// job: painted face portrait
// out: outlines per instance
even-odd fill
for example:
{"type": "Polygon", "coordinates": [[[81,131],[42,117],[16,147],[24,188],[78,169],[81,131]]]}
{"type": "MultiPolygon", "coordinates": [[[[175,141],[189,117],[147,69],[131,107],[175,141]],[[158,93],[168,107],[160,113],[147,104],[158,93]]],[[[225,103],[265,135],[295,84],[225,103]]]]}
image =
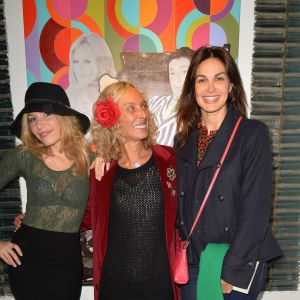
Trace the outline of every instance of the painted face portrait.
{"type": "Polygon", "coordinates": [[[96,64],[96,60],[90,48],[87,44],[81,44],[74,52],[73,62],[72,60],[73,65],[74,75],[78,82],[82,83],[83,84],[87,84],[96,80],[98,76],[97,71],[96,64]]]}
{"type": "Polygon", "coordinates": [[[103,75],[107,75],[114,77],[116,73],[111,52],[105,40],[100,36],[94,33],[89,33],[81,36],[72,44],[69,55],[70,66],[69,67],[69,85],[66,92],[70,100],[71,106],[86,115],[91,119],[92,117],[92,106],[99,96],[100,92],[99,80],[103,75]]]}
{"type": "Polygon", "coordinates": [[[114,77],[116,73],[112,56],[111,52],[108,46],[103,38],[98,35],[93,33],[89,33],[81,36],[73,43],[70,50],[69,59],[70,63],[69,80],[69,85],[70,87],[75,84],[87,84],[94,81],[98,81],[102,75],[107,74],[114,77]]]}
{"type": "Polygon", "coordinates": [[[158,128],[157,143],[165,145],[172,146],[176,129],[176,114],[178,101],[180,97],[192,56],[194,52],[193,50],[187,47],[182,47],[171,53],[166,56],[166,61],[168,73],[167,74],[167,80],[168,90],[170,90],[169,94],[155,96],[149,99],[149,106],[150,110],[154,115],[156,124],[158,128]]]}
{"type": "Polygon", "coordinates": [[[185,79],[190,62],[189,58],[184,57],[180,57],[174,59],[170,61],[169,66],[169,79],[172,92],[174,97],[179,97],[181,93],[183,84],[185,79]]]}

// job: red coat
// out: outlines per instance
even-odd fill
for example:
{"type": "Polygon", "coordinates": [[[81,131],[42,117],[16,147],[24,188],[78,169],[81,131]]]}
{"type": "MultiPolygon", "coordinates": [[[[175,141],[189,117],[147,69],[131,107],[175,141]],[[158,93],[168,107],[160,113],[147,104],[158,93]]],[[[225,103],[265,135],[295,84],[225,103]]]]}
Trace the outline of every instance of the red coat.
{"type": "MultiPolygon", "coordinates": [[[[93,229],[93,267],[94,299],[99,300],[99,291],[101,284],[101,280],[107,244],[109,216],[110,198],[113,180],[116,169],[116,162],[112,162],[110,169],[100,181],[95,180],[94,171],[91,170],[90,181],[88,206],[82,222],[81,230],[84,231],[89,229],[93,229]]],[[[175,249],[174,245],[175,233],[175,227],[177,208],[177,202],[175,189],[176,185],[175,171],[176,163],[176,158],[172,148],[166,146],[156,145],[151,147],[160,174],[162,187],[163,188],[165,204],[165,223],[167,250],[168,257],[170,268],[170,272],[174,294],[174,299],[179,299],[179,289],[173,281],[172,263],[174,260],[175,249]]]]}

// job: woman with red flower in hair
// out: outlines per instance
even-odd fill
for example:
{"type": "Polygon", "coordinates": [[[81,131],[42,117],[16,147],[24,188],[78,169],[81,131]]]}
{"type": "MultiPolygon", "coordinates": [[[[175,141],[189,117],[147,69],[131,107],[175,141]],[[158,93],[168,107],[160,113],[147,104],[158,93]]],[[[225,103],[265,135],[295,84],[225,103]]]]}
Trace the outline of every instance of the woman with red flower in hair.
{"type": "Polygon", "coordinates": [[[172,148],[165,146],[155,145],[156,128],[146,100],[141,92],[136,89],[134,85],[126,82],[117,82],[105,88],[94,106],[94,119],[92,125],[92,135],[97,154],[101,156],[106,162],[111,162],[109,170],[105,173],[101,181],[96,181],[93,169],[90,178],[90,190],[88,206],[82,225],[82,230],[93,229],[94,283],[95,299],[117,299],[144,300],[148,299],[165,300],[178,299],[177,289],[172,279],[171,263],[173,259],[174,252],[173,240],[177,206],[175,188],[175,169],[176,159],[172,148]]]}

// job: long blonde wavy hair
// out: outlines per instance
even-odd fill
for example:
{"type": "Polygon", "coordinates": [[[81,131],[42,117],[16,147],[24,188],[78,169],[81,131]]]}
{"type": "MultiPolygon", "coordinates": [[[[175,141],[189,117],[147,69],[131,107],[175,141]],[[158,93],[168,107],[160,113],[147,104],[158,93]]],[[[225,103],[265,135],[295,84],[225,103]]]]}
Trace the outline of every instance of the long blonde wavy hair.
{"type": "MultiPolygon", "coordinates": [[[[95,121],[94,117],[91,126],[91,132],[93,140],[93,144],[95,145],[97,154],[100,155],[105,162],[110,162],[112,159],[117,160],[120,158],[122,150],[122,144],[124,144],[125,138],[122,134],[119,122],[109,128],[105,128],[95,121]]],[[[130,88],[134,88],[138,90],[143,96],[145,98],[144,94],[139,90],[135,86],[133,83],[122,81],[111,84],[106,87],[100,95],[98,100],[102,102],[108,98],[112,98],[116,104],[124,93],[130,88]]],[[[148,121],[148,136],[143,141],[146,148],[156,143],[157,128],[154,120],[154,116],[150,112],[150,117],[148,121]]],[[[93,110],[93,115],[95,112],[95,104],[93,110]]]]}
{"type": "MultiPolygon", "coordinates": [[[[88,144],[80,128],[78,120],[75,116],[65,116],[55,115],[57,120],[60,127],[61,137],[61,152],[64,152],[69,159],[74,160],[75,166],[73,172],[74,175],[81,175],[89,171],[89,164],[90,164],[88,152],[88,144]]],[[[29,114],[25,113],[22,118],[22,124],[21,139],[24,149],[30,149],[34,154],[38,158],[42,160],[43,155],[47,156],[51,156],[52,152],[50,147],[46,146],[34,136],[31,130],[27,119],[29,114]]]]}

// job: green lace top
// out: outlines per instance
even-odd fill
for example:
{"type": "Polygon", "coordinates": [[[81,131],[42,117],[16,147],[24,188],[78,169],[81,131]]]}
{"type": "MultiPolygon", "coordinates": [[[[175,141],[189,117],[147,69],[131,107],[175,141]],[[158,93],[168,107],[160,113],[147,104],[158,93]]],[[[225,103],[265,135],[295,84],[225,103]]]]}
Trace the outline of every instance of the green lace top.
{"type": "Polygon", "coordinates": [[[78,232],[87,203],[88,193],[88,173],[78,176],[72,175],[73,166],[66,170],[60,171],[55,171],[48,168],[44,162],[40,160],[29,150],[25,150],[21,147],[17,147],[9,152],[0,162],[0,168],[1,172],[0,181],[0,190],[6,186],[10,181],[20,176],[25,178],[27,189],[27,194],[26,215],[23,223],[36,228],[60,232],[78,232]]]}

